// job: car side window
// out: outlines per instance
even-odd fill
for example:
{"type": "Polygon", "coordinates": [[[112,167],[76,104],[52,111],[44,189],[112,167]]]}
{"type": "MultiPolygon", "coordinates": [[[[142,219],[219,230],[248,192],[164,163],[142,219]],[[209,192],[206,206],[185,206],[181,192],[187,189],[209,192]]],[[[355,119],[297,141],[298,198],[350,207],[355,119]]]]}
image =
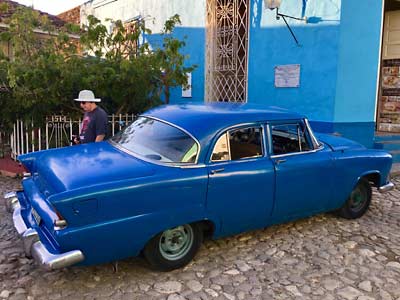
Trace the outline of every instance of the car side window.
{"type": "Polygon", "coordinates": [[[271,125],[272,149],[273,155],[278,155],[292,153],[303,152],[313,150],[313,148],[308,130],[303,122],[294,122],[296,123],[281,124],[271,125]]]}
{"type": "Polygon", "coordinates": [[[213,151],[211,160],[216,161],[237,160],[247,158],[259,157],[263,155],[262,138],[262,131],[261,127],[246,127],[248,128],[243,128],[231,130],[222,135],[218,140],[215,146],[213,151]]]}
{"type": "Polygon", "coordinates": [[[227,136],[228,138],[227,132],[220,137],[215,145],[212,155],[211,161],[225,161],[230,159],[228,139],[227,136]]]}

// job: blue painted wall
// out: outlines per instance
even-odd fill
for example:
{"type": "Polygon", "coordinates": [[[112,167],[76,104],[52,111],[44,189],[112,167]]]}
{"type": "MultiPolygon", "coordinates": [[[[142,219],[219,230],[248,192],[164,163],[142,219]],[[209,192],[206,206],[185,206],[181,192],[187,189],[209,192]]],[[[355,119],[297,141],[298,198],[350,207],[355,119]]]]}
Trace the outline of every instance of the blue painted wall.
{"type": "MultiPolygon", "coordinates": [[[[276,11],[264,8],[264,0],[250,0],[250,20],[248,63],[248,102],[280,106],[297,111],[308,116],[316,130],[326,132],[337,132],[347,137],[357,140],[370,147],[372,146],[375,127],[376,92],[382,17],[382,0],[283,0],[279,13],[302,18],[307,17],[310,22],[287,19],[300,44],[296,44],[283,20],[276,20],[276,11]],[[276,65],[301,64],[300,88],[274,88],[274,69],[276,65]]],[[[181,15],[183,26],[176,28],[175,36],[181,39],[185,38],[186,45],[182,52],[188,55],[187,65],[199,65],[192,75],[192,98],[181,98],[182,88],[176,88],[171,91],[171,104],[184,101],[199,102],[204,101],[205,87],[205,50],[206,38],[205,28],[206,0],[172,0],[168,1],[144,0],[132,1],[112,2],[114,11],[132,12],[132,16],[152,14],[157,20],[153,34],[147,38],[154,47],[162,45],[159,35],[161,24],[176,11],[181,15]],[[116,10],[123,2],[127,9],[116,10]]],[[[107,11],[97,13],[105,16],[107,11]]]]}
{"type": "Polygon", "coordinates": [[[335,131],[341,132],[343,135],[356,140],[362,143],[368,147],[372,147],[375,129],[375,116],[378,70],[378,63],[380,59],[379,52],[381,41],[382,1],[370,0],[364,0],[361,6],[359,1],[354,0],[350,1],[343,1],[341,11],[342,17],[338,57],[338,68],[335,103],[334,116],[335,131]]]}
{"type": "MultiPolygon", "coordinates": [[[[181,53],[187,56],[185,63],[186,66],[197,65],[196,69],[192,73],[192,97],[186,98],[182,97],[182,87],[171,88],[170,93],[170,103],[189,102],[204,102],[205,82],[205,37],[205,28],[181,27],[183,26],[175,28],[174,33],[174,37],[179,39],[185,42],[185,46],[181,49],[181,53]]],[[[162,47],[163,42],[163,38],[159,33],[145,36],[147,43],[148,41],[153,48],[162,47]]]]}
{"type": "Polygon", "coordinates": [[[333,121],[334,117],[335,97],[340,29],[340,1],[329,1],[330,5],[321,5],[321,1],[293,1],[289,0],[283,1],[279,12],[285,14],[297,17],[318,17],[320,21],[316,24],[307,24],[303,21],[287,19],[298,40],[300,45],[297,45],[285,24],[283,19],[277,20],[275,11],[271,11],[263,7],[263,2],[256,0],[251,11],[251,21],[249,51],[249,70],[248,101],[251,102],[282,106],[308,115],[310,119],[321,121],[333,121]],[[274,88],[274,66],[287,64],[301,64],[300,88],[274,88]]]}
{"type": "Polygon", "coordinates": [[[173,89],[171,92],[171,103],[178,102],[186,101],[195,102],[204,102],[205,84],[205,54],[206,34],[204,28],[189,28],[177,27],[175,34],[179,39],[185,38],[186,46],[182,49],[182,53],[188,54],[188,58],[186,61],[187,66],[193,65],[197,65],[196,69],[192,73],[192,97],[188,98],[182,98],[182,89],[180,88],[173,89]]]}
{"type": "Polygon", "coordinates": [[[337,1],[305,0],[284,0],[278,12],[297,17],[305,17],[317,22],[310,24],[300,21],[287,19],[301,46],[297,46],[283,20],[276,20],[276,12],[264,8],[263,1],[254,0],[252,6],[249,51],[249,69],[248,102],[276,105],[295,110],[309,116],[315,129],[324,132],[335,132],[360,142],[369,147],[373,146],[377,80],[381,29],[382,1],[372,0],[361,1],[355,0],[337,1]],[[301,64],[300,88],[274,88],[274,66],[286,64],[301,64]]]}
{"type": "Polygon", "coordinates": [[[381,40],[381,35],[380,31],[381,27],[382,1],[370,0],[363,0],[363,5],[360,5],[359,1],[351,0],[343,1],[342,8],[342,15],[338,68],[335,105],[335,122],[370,122],[374,120],[375,116],[375,106],[379,56],[379,51],[381,40]]]}

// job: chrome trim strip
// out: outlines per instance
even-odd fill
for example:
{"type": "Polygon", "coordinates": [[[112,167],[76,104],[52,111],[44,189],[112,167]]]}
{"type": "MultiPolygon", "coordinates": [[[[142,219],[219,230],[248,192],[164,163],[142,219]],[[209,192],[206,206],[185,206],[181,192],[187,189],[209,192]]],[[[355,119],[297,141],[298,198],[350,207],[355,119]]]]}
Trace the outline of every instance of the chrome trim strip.
{"type": "Polygon", "coordinates": [[[264,127],[264,139],[266,155],[267,153],[270,157],[272,153],[272,142],[270,126],[268,123],[265,123],[263,127],[264,127]]]}
{"type": "Polygon", "coordinates": [[[31,249],[32,257],[43,267],[48,270],[58,269],[70,266],[80,262],[84,260],[84,256],[82,252],[78,250],[74,250],[60,254],[53,254],[49,252],[43,244],[39,240],[33,244],[31,249]]]}
{"type": "Polygon", "coordinates": [[[24,234],[24,232],[28,229],[22,217],[21,212],[21,208],[18,202],[18,207],[14,210],[13,215],[13,220],[14,226],[20,236],[24,234]]]}
{"type": "Polygon", "coordinates": [[[273,158],[277,158],[291,156],[299,155],[303,155],[311,153],[315,153],[324,149],[324,145],[323,144],[317,149],[311,150],[309,151],[297,152],[282,154],[276,155],[272,155],[269,157],[273,158]]]}
{"type": "Polygon", "coordinates": [[[305,123],[309,133],[313,141],[314,146],[315,146],[319,147],[317,149],[321,147],[322,143],[319,142],[317,138],[316,138],[307,118],[304,118],[305,123]]]}
{"type": "Polygon", "coordinates": [[[108,142],[120,150],[135,157],[137,157],[141,159],[142,160],[155,164],[164,166],[175,167],[180,167],[184,165],[184,166],[195,165],[198,163],[199,156],[201,151],[201,145],[200,143],[191,133],[184,129],[174,124],[164,120],[150,116],[142,115],[137,116],[141,117],[155,120],[166,124],[176,128],[181,131],[182,131],[191,137],[196,143],[198,147],[196,158],[194,163],[176,163],[178,162],[172,163],[160,162],[153,160],[147,158],[141,155],[123,147],[110,139],[108,142]]]}
{"type": "Polygon", "coordinates": [[[391,182],[388,183],[378,188],[378,191],[381,193],[385,193],[393,189],[394,189],[394,184],[391,182]]]}
{"type": "Polygon", "coordinates": [[[15,191],[11,191],[13,192],[9,192],[5,193],[3,197],[6,199],[14,197],[17,197],[17,192],[15,191]]]}
{"type": "Polygon", "coordinates": [[[38,232],[33,228],[27,228],[21,214],[21,207],[18,201],[13,207],[13,220],[14,226],[23,241],[23,245],[24,251],[27,257],[33,257],[35,261],[39,263],[43,267],[50,270],[67,267],[71,265],[75,264],[84,260],[84,254],[79,250],[74,250],[67,252],[58,254],[54,254],[50,253],[40,240],[38,232]]]}
{"type": "Polygon", "coordinates": [[[195,165],[186,165],[178,166],[182,169],[192,169],[203,168],[207,166],[204,164],[197,164],[195,165]]]}

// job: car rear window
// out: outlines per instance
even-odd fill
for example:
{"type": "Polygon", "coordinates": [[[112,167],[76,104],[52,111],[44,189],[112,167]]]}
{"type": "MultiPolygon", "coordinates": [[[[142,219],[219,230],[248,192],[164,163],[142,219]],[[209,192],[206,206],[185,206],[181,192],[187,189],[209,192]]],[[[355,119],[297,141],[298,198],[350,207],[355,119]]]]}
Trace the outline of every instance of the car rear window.
{"type": "Polygon", "coordinates": [[[120,147],[147,159],[167,163],[195,163],[199,149],[197,142],[187,133],[180,129],[171,125],[158,120],[146,117],[139,117],[138,119],[118,134],[111,138],[111,141],[120,147]]]}

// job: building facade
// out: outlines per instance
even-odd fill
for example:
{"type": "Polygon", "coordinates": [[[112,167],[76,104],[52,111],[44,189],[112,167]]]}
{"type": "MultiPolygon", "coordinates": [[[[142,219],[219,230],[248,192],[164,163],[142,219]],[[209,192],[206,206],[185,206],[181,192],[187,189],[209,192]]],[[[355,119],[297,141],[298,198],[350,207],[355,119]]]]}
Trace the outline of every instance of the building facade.
{"type": "MultiPolygon", "coordinates": [[[[0,0],[0,6],[3,7],[4,5],[4,11],[3,8],[0,12],[0,32],[8,30],[9,26],[6,21],[9,18],[19,9],[24,8],[29,8],[26,6],[18,3],[14,1],[8,0],[0,0]]],[[[47,17],[52,24],[58,29],[63,27],[67,22],[60,18],[56,16],[43,12],[33,9],[33,10],[39,12],[40,16],[47,17]]],[[[8,57],[13,57],[13,51],[11,43],[12,42],[0,40],[0,52],[8,57]]],[[[38,28],[34,30],[34,31],[40,39],[46,39],[49,35],[49,33],[38,28]]],[[[76,35],[69,35],[72,39],[77,41],[80,37],[76,35]]],[[[78,18],[79,16],[79,9],[78,11],[78,18]]]]}
{"type": "Polygon", "coordinates": [[[400,132],[400,82],[399,78],[400,52],[395,36],[400,28],[399,2],[392,0],[280,0],[91,0],[81,6],[81,23],[85,23],[88,15],[93,15],[107,23],[106,18],[128,22],[139,18],[147,21],[146,25],[152,29],[153,35],[144,37],[155,47],[162,45],[158,34],[165,20],[176,13],[180,15],[182,23],[175,32],[176,36],[186,40],[185,54],[189,54],[188,65],[197,64],[197,68],[190,76],[191,89],[183,91],[177,88],[173,92],[170,102],[195,101],[230,101],[256,103],[287,108],[307,115],[316,131],[334,132],[359,141],[369,147],[373,147],[376,131],[400,132]]]}

